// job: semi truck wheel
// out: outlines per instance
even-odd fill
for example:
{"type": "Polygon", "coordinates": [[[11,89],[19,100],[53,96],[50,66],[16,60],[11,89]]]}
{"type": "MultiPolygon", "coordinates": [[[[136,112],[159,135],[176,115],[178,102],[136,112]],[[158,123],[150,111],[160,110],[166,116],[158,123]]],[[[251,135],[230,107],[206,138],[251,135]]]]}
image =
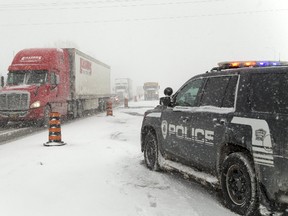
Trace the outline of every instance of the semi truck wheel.
{"type": "Polygon", "coordinates": [[[35,123],[37,127],[48,127],[49,125],[49,121],[51,109],[49,105],[46,105],[43,112],[43,119],[36,121],[35,123]]]}
{"type": "Polygon", "coordinates": [[[44,114],[43,125],[44,127],[48,127],[49,125],[50,114],[51,110],[50,106],[46,105],[44,110],[44,114]]]}
{"type": "Polygon", "coordinates": [[[248,215],[246,216],[256,215],[259,210],[259,194],[255,172],[252,165],[251,161],[248,156],[243,153],[238,152],[230,154],[226,159],[223,164],[223,169],[221,175],[221,183],[224,200],[224,204],[230,209],[235,212],[241,215],[248,215]]]}
{"type": "Polygon", "coordinates": [[[158,142],[155,134],[149,131],[145,137],[144,146],[144,158],[146,166],[150,169],[154,171],[156,171],[160,170],[160,167],[158,161],[158,142]]]}

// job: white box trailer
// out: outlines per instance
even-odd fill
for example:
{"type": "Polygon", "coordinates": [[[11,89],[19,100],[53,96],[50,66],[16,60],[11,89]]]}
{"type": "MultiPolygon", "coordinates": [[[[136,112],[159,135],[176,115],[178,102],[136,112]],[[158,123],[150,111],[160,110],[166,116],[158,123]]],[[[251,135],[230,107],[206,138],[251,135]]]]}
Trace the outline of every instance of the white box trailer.
{"type": "Polygon", "coordinates": [[[105,108],[105,100],[111,97],[110,67],[104,63],[76,49],[72,48],[73,49],[67,49],[69,54],[71,72],[70,70],[70,79],[71,99],[78,104],[74,104],[72,109],[83,110],[83,111],[98,108],[102,110],[105,108]]]}

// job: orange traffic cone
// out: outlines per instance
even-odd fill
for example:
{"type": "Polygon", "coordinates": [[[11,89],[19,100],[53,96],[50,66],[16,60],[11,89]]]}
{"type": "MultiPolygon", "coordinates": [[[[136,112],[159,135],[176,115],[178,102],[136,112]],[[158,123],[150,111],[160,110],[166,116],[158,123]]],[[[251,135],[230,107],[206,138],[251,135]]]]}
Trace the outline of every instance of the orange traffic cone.
{"type": "Polygon", "coordinates": [[[113,116],[112,101],[110,100],[109,99],[106,103],[106,115],[109,116],[113,116]]]}
{"type": "Polygon", "coordinates": [[[128,98],[125,98],[124,101],[124,107],[127,108],[128,108],[128,98]]]}
{"type": "Polygon", "coordinates": [[[61,140],[61,126],[60,117],[60,113],[56,112],[52,112],[51,114],[50,112],[49,123],[49,131],[48,142],[47,142],[42,145],[47,146],[59,146],[67,144],[65,143],[61,140]]]}

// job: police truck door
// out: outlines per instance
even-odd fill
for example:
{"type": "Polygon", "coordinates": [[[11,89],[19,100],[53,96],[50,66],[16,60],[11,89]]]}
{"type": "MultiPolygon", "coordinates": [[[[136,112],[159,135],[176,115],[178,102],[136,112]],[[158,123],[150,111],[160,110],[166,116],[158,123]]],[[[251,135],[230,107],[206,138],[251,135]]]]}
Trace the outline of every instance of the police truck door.
{"type": "Polygon", "coordinates": [[[194,133],[193,122],[194,122],[192,114],[198,103],[199,95],[205,79],[197,79],[189,82],[181,89],[176,93],[173,99],[174,103],[173,108],[168,108],[163,110],[162,114],[161,125],[163,142],[163,147],[166,152],[173,158],[177,160],[184,160],[184,162],[189,158],[195,158],[194,151],[190,151],[189,148],[195,148],[193,140],[194,139],[193,135],[194,133]]]}

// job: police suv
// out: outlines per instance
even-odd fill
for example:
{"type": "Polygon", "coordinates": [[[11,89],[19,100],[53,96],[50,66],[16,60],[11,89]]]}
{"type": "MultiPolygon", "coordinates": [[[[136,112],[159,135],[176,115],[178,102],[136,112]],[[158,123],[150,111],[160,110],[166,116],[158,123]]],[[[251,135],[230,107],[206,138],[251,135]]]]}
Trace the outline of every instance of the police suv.
{"type": "Polygon", "coordinates": [[[222,188],[224,205],[240,215],[254,215],[259,212],[259,207],[262,203],[269,211],[284,210],[288,204],[288,62],[254,61],[240,62],[223,62],[209,72],[195,76],[189,80],[172,96],[173,90],[167,87],[163,93],[167,96],[160,99],[160,104],[152,110],[146,111],[141,128],[141,149],[144,154],[145,165],[151,170],[174,169],[202,179],[222,188]]]}

